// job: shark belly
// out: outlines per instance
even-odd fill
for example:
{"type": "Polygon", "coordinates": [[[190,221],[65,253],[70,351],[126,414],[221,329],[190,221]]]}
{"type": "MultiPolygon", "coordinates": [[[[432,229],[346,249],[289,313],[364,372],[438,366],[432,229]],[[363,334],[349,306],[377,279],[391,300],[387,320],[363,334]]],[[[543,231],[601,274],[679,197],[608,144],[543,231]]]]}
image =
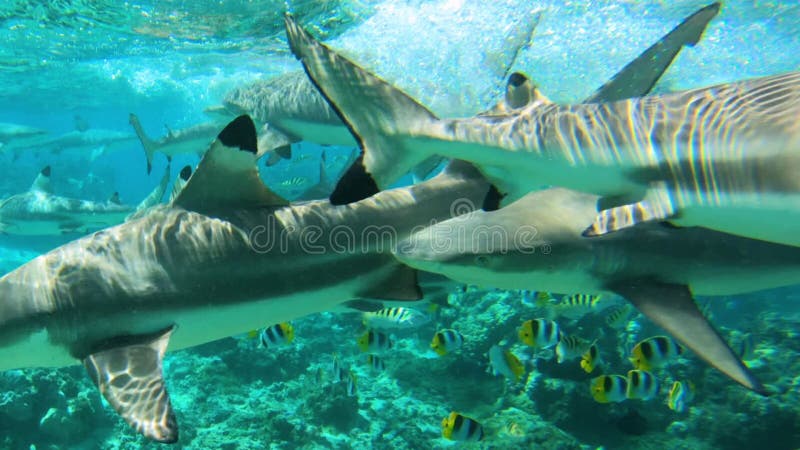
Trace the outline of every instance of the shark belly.
{"type": "MultiPolygon", "coordinates": [[[[196,293],[200,303],[174,308],[131,308],[119,313],[97,317],[89,315],[81,316],[84,330],[75,330],[73,339],[83,339],[87,336],[92,336],[92,340],[100,342],[122,335],[146,335],[173,326],[177,327],[170,341],[168,352],[192,347],[278,323],[293,320],[307,315],[332,309],[341,303],[359,297],[359,292],[365,286],[376,285],[387,278],[393,267],[386,265],[370,271],[348,278],[344,282],[286,294],[241,300],[234,302],[215,302],[196,293]]],[[[0,347],[0,371],[30,367],[59,367],[80,364],[79,360],[69,352],[68,346],[73,343],[68,341],[61,345],[55,342],[61,341],[64,337],[49,334],[62,332],[75,324],[75,317],[60,319],[56,316],[48,326],[34,331],[9,345],[0,347]]]]}
{"type": "Polygon", "coordinates": [[[325,145],[357,146],[357,142],[343,124],[327,124],[311,121],[306,121],[298,119],[282,119],[272,123],[277,127],[284,132],[292,136],[296,136],[303,140],[308,140],[325,145]]]}

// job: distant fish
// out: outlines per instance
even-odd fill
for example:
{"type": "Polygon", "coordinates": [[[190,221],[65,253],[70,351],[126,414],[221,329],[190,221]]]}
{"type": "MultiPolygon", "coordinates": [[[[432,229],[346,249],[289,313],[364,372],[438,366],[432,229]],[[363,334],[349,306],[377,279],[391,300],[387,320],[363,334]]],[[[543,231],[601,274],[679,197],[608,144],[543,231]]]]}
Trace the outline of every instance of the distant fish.
{"type": "Polygon", "coordinates": [[[597,305],[601,298],[601,296],[596,295],[576,294],[562,298],[560,302],[555,305],[556,313],[559,315],[574,319],[579,318],[589,313],[596,311],[597,305]]]}
{"type": "Polygon", "coordinates": [[[648,370],[661,367],[682,353],[682,347],[672,339],[666,336],[656,336],[644,340],[636,344],[632,350],[630,359],[635,369],[648,370]]]}
{"type": "Polygon", "coordinates": [[[357,377],[355,373],[351,370],[347,372],[346,383],[346,390],[348,397],[352,397],[357,395],[357,377]]]}
{"type": "Polygon", "coordinates": [[[386,308],[373,312],[366,312],[363,316],[363,324],[369,328],[380,329],[391,329],[414,328],[422,325],[426,323],[430,320],[428,316],[416,310],[402,307],[394,307],[390,308],[386,308]]]}
{"type": "Polygon", "coordinates": [[[286,180],[280,181],[279,185],[284,188],[291,188],[300,187],[306,185],[309,181],[307,177],[300,176],[296,176],[286,180]]]}
{"type": "Polygon", "coordinates": [[[392,343],[390,338],[387,334],[373,330],[369,330],[359,338],[357,342],[358,347],[362,352],[375,353],[386,351],[392,347],[392,343]]]}
{"type": "Polygon", "coordinates": [[[750,361],[755,359],[755,345],[753,339],[752,333],[746,333],[741,336],[739,341],[735,349],[740,357],[744,361],[750,361]]]}
{"type": "Polygon", "coordinates": [[[452,329],[445,329],[436,332],[430,345],[431,349],[440,356],[443,356],[460,348],[463,344],[464,340],[463,335],[457,331],[452,329]]]}
{"type": "Polygon", "coordinates": [[[574,359],[581,356],[589,350],[593,343],[589,341],[573,335],[565,336],[563,334],[557,345],[555,351],[557,358],[557,362],[560,364],[568,360],[574,359]]]}
{"type": "Polygon", "coordinates": [[[386,369],[384,360],[380,356],[369,354],[371,355],[367,355],[367,362],[368,364],[374,372],[382,372],[386,369]]]}
{"type": "Polygon", "coordinates": [[[596,344],[592,344],[587,352],[583,354],[581,360],[580,365],[583,370],[587,373],[592,373],[596,367],[602,364],[602,359],[598,348],[596,344]]]}
{"type": "Polygon", "coordinates": [[[619,329],[625,328],[629,318],[634,309],[628,304],[624,305],[618,306],[611,308],[606,316],[605,320],[607,325],[612,328],[619,329]]]}
{"type": "Polygon", "coordinates": [[[473,419],[456,412],[451,412],[450,415],[442,420],[442,436],[446,439],[454,441],[475,442],[482,440],[484,436],[483,428],[480,423],[473,419]]]}
{"type": "Polygon", "coordinates": [[[526,321],[518,331],[520,341],[529,346],[539,349],[545,349],[557,345],[561,334],[557,323],[550,320],[540,318],[526,321]]]}
{"type": "Polygon", "coordinates": [[[627,379],[620,375],[602,375],[591,380],[591,393],[594,399],[600,403],[616,403],[621,402],[627,399],[626,395],[627,389],[627,379]]]}
{"type": "Polygon", "coordinates": [[[290,323],[284,322],[285,323],[276,324],[263,329],[260,334],[260,343],[266,348],[272,348],[290,344],[294,338],[294,331],[293,327],[290,323]]]}
{"type": "Polygon", "coordinates": [[[488,354],[491,368],[495,375],[501,375],[515,382],[520,380],[525,371],[524,367],[520,360],[512,353],[508,350],[504,350],[501,346],[495,345],[491,347],[488,354]]]}
{"type": "Polygon", "coordinates": [[[628,372],[627,379],[627,384],[626,397],[629,399],[649,400],[656,397],[660,388],[659,382],[653,374],[647,371],[641,370],[632,370],[628,372]]]}
{"type": "Polygon", "coordinates": [[[677,412],[684,412],[694,397],[694,391],[695,389],[694,384],[689,381],[682,382],[680,381],[675,381],[670,389],[667,399],[667,404],[670,409],[677,412]]]}
{"type": "Polygon", "coordinates": [[[553,297],[551,293],[543,291],[536,291],[534,294],[534,301],[536,306],[539,307],[544,308],[548,307],[553,306],[554,303],[557,303],[556,299],[553,297]]]}

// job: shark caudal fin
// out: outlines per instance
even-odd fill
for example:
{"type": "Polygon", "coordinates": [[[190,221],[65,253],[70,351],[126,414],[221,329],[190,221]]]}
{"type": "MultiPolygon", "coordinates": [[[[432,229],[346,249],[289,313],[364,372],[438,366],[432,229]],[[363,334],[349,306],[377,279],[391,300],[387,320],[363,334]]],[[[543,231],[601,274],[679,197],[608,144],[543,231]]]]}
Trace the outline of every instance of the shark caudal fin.
{"type": "Polygon", "coordinates": [[[129,117],[129,122],[132,126],[143,147],[145,153],[147,164],[147,173],[150,174],[152,170],[152,161],[156,145],[154,141],[147,136],[142,127],[138,118],[135,114],[131,113],[129,117]]]}
{"type": "Polygon", "coordinates": [[[232,211],[241,208],[248,208],[287,205],[287,201],[267,188],[261,180],[256,166],[257,156],[257,139],[255,126],[250,116],[242,115],[230,122],[217,136],[184,187],[173,201],[173,205],[192,211],[213,215],[232,211]]]}
{"type": "Polygon", "coordinates": [[[287,34],[292,52],[302,63],[309,77],[355,137],[363,151],[363,158],[356,162],[364,166],[358,173],[374,178],[376,187],[384,190],[413,168],[433,155],[420,150],[417,145],[404,145],[404,138],[413,134],[413,130],[423,128],[437,120],[430,111],[403,92],[333,51],[315,39],[287,14],[285,18],[287,34]]]}
{"type": "Polygon", "coordinates": [[[83,359],[83,364],[92,380],[113,409],[134,429],[149,439],[164,443],[175,443],[178,439],[178,427],[163,378],[162,361],[174,326],[166,330],[149,336],[121,336],[113,342],[106,342],[104,348],[94,351],[83,359]]]}
{"type": "Polygon", "coordinates": [[[610,102],[630,98],[643,96],[648,94],[684,46],[693,46],[698,43],[709,23],[718,14],[720,7],[720,3],[713,3],[697,11],[686,19],[635,59],[628,64],[583,102],[588,103],[610,102]]]}
{"type": "Polygon", "coordinates": [[[704,316],[696,304],[687,286],[663,283],[651,280],[638,279],[614,283],[609,288],[627,299],[645,316],[668,332],[676,339],[698,356],[736,382],[762,395],[767,395],[766,390],[704,316]]]}

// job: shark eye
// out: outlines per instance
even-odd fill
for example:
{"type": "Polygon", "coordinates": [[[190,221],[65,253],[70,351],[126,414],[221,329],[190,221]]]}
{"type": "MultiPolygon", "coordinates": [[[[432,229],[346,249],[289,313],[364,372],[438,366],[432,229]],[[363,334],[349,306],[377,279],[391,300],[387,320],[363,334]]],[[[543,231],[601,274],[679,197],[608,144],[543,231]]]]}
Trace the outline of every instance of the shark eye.
{"type": "Polygon", "coordinates": [[[484,267],[488,265],[489,261],[489,257],[482,255],[478,256],[476,256],[475,260],[475,264],[480,267],[484,267]]]}

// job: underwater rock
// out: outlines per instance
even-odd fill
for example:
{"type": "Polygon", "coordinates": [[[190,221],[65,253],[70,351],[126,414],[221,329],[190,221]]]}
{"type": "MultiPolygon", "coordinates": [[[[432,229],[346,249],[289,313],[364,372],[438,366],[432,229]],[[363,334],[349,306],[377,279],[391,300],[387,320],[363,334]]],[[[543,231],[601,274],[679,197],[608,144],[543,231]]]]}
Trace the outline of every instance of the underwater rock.
{"type": "Polygon", "coordinates": [[[629,409],[627,413],[616,421],[616,425],[619,430],[626,434],[638,436],[645,434],[648,430],[648,420],[635,409],[629,409]]]}

